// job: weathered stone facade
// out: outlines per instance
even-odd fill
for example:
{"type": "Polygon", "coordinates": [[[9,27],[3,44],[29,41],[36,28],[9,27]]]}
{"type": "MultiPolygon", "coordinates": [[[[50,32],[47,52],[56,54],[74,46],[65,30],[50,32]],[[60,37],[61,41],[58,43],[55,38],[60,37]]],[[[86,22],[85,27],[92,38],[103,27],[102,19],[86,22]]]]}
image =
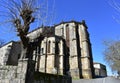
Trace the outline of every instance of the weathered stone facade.
{"type": "Polygon", "coordinates": [[[10,42],[6,44],[0,48],[0,65],[17,65],[18,64],[18,60],[20,56],[21,48],[21,46],[20,42],[10,41],[10,42]]]}
{"type": "MultiPolygon", "coordinates": [[[[54,26],[54,31],[52,34],[52,36],[50,35],[43,40],[39,48],[35,50],[40,50],[40,53],[37,53],[37,55],[41,54],[40,55],[37,59],[38,64],[36,68],[41,72],[51,73],[64,74],[65,70],[66,71],[68,75],[69,74],[74,78],[82,78],[89,79],[94,77],[93,60],[92,56],[91,45],[89,37],[89,34],[87,30],[87,27],[84,21],[80,22],[70,21],[72,22],[64,22],[54,26]],[[64,57],[65,56],[67,57],[64,57]]],[[[43,28],[39,28],[41,29],[35,30],[36,34],[40,35],[39,31],[40,32],[41,30],[41,34],[43,28]]],[[[29,33],[31,34],[27,36],[33,37],[32,34],[33,33],[29,33]]],[[[34,31],[33,32],[34,34],[34,31]]]]}
{"type": "Polygon", "coordinates": [[[27,60],[22,60],[21,62],[20,60],[18,66],[13,66],[7,65],[8,66],[3,65],[5,66],[0,66],[0,83],[25,83],[26,74],[27,68],[27,60]]]}
{"type": "Polygon", "coordinates": [[[34,70],[35,62],[34,60],[30,60],[30,61],[27,59],[23,59],[25,60],[19,60],[18,62],[18,66],[12,66],[8,65],[10,66],[7,66],[3,65],[5,66],[0,66],[0,83],[71,83],[72,81],[71,82],[71,77],[68,76],[56,75],[51,74],[43,73],[37,71],[37,72],[34,70]]]}
{"type": "MultiPolygon", "coordinates": [[[[62,23],[60,23],[60,24],[56,25],[51,28],[51,27],[46,27],[46,28],[43,28],[43,27],[39,28],[31,32],[27,36],[30,37],[30,40],[31,42],[34,42],[34,39],[38,37],[41,35],[41,33],[44,33],[45,30],[47,31],[47,30],[50,31],[51,30],[51,33],[48,34],[48,35],[46,35],[46,37],[42,40],[42,42],[40,43],[40,45],[36,46],[36,47],[33,53],[33,61],[32,62],[35,62],[35,64],[32,65],[31,67],[28,61],[23,60],[23,62],[21,62],[22,60],[19,61],[18,63],[18,66],[11,66],[11,70],[13,70],[13,78],[9,78],[13,80],[15,79],[15,80],[20,80],[20,78],[19,78],[21,75],[22,79],[21,80],[25,82],[15,82],[15,83],[29,83],[28,81],[26,82],[27,78],[30,79],[31,78],[32,79],[32,77],[29,77],[29,76],[33,76],[33,75],[31,75],[31,74],[33,74],[36,70],[37,72],[49,73],[50,74],[66,75],[66,76],[72,76],[72,78],[82,79],[83,78],[83,79],[90,79],[94,77],[94,69],[93,69],[93,58],[92,58],[91,43],[90,43],[89,34],[87,30],[87,27],[84,21],[81,22],[71,21],[70,22],[62,22],[62,23]],[[33,69],[35,69],[35,71],[33,71],[33,69]],[[33,73],[30,72],[32,70],[33,73]],[[22,74],[20,72],[24,72],[22,74]],[[15,76],[17,75],[17,77],[14,77],[15,76]],[[24,64],[21,66],[21,64],[24,64]],[[30,68],[33,68],[33,69],[30,69],[30,68]],[[28,77],[26,77],[26,74],[28,77]],[[30,71],[28,71],[30,69],[30,71]],[[19,69],[22,68],[22,69],[19,69]],[[30,75],[29,74],[30,73],[30,75]]],[[[21,52],[21,50],[17,50],[20,49],[20,46],[18,46],[18,49],[17,46],[15,46],[16,48],[14,48],[14,52],[13,52],[14,53],[14,52],[17,52],[17,54],[15,54],[15,57],[17,57],[17,58],[15,58],[17,62],[20,54],[19,54],[21,52]],[[18,53],[17,51],[19,51],[18,53]]],[[[12,65],[13,64],[13,62],[11,64],[9,64],[10,63],[10,61],[6,61],[5,65],[7,63],[8,65],[12,65]]],[[[1,75],[4,75],[5,72],[7,72],[7,71],[4,72],[3,70],[0,70],[0,72],[3,71],[4,73],[1,73],[1,75]]],[[[5,66],[5,70],[8,70],[9,69],[7,66],[5,66]]],[[[3,61],[0,62],[0,63],[3,63],[3,61]]],[[[1,69],[4,68],[4,67],[1,67],[1,69]]],[[[9,55],[9,56],[12,56],[12,55],[9,55]]],[[[7,60],[9,60],[8,57],[7,60]]],[[[11,82],[11,83],[14,83],[14,82],[11,82]]],[[[10,60],[12,60],[11,58],[10,60]]],[[[6,81],[5,83],[7,83],[6,81]]],[[[4,83],[4,82],[1,82],[4,83]]]]}
{"type": "Polygon", "coordinates": [[[70,72],[72,77],[75,78],[85,78],[90,79],[88,78],[93,78],[94,73],[92,72],[94,72],[93,67],[93,60],[91,50],[91,44],[89,38],[89,34],[87,30],[87,27],[84,21],[82,22],[75,22],[74,21],[70,22],[62,23],[56,26],[55,29],[55,34],[63,37],[66,41],[67,46],[69,51],[69,56],[70,72]]]}

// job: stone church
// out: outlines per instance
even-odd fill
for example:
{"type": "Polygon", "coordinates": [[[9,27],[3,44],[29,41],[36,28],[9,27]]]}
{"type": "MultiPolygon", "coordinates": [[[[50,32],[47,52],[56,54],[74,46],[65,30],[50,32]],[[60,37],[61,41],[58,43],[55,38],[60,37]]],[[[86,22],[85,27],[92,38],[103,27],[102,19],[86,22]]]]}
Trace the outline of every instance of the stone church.
{"type": "Polygon", "coordinates": [[[72,76],[74,78],[93,78],[94,74],[93,63],[93,59],[92,55],[90,39],[89,38],[89,34],[87,30],[88,27],[86,26],[85,21],[79,22],[73,21],[69,21],[71,22],[63,22],[57,25],[50,27],[39,28],[35,30],[28,34],[28,36],[32,39],[33,39],[38,36],[39,36],[38,34],[48,30],[50,32],[43,40],[40,46],[38,46],[34,52],[34,60],[38,61],[37,62],[36,65],[36,69],[40,71],[41,72],[49,73],[53,73],[62,75],[64,74],[68,74],[72,76]],[[66,72],[67,70],[67,73],[66,72]]]}
{"type": "MultiPolygon", "coordinates": [[[[72,21],[68,21],[70,22],[60,22],[62,23],[49,27],[51,26],[42,26],[29,33],[27,36],[29,36],[32,42],[36,37],[37,37],[41,35],[40,33],[48,32],[48,33],[42,41],[40,45],[36,47],[33,53],[33,60],[37,61],[36,62],[36,66],[35,67],[36,71],[42,72],[44,73],[48,73],[62,75],[69,75],[73,77],[71,78],[83,79],[81,78],[89,79],[94,78],[93,58],[92,55],[91,45],[89,37],[89,34],[87,30],[88,28],[84,21],[80,22],[72,21]]],[[[7,54],[7,58],[9,59],[2,60],[1,64],[6,61],[6,64],[13,64],[12,60],[12,56],[14,59],[14,64],[16,64],[18,63],[18,59],[20,56],[20,51],[19,53],[17,52],[16,56],[19,56],[17,57],[13,57],[15,56],[13,53],[11,55],[7,54]]],[[[19,43],[17,43],[19,47],[17,49],[21,47],[20,46],[19,43]]],[[[12,49],[14,52],[16,49],[15,50],[12,49]]],[[[2,59],[4,56],[0,58],[2,59]]],[[[10,47],[12,46],[7,46],[10,47]]],[[[10,45],[12,45],[11,43],[10,45]]]]}

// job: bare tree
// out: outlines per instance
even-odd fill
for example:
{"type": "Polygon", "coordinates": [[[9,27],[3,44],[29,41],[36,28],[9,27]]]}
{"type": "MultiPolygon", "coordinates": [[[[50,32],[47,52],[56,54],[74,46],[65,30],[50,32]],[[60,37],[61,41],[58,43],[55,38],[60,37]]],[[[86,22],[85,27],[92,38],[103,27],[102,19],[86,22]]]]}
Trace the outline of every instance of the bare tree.
{"type": "MultiPolygon", "coordinates": [[[[118,73],[120,77],[120,40],[116,40],[118,41],[108,41],[110,42],[106,41],[104,43],[106,47],[107,47],[105,51],[104,50],[105,59],[107,62],[108,64],[109,62],[110,67],[114,70],[118,72],[118,73]]],[[[120,24],[120,0],[108,0],[109,5],[115,10],[115,14],[112,16],[115,21],[120,24]]]]}
{"type": "Polygon", "coordinates": [[[112,69],[113,71],[117,71],[119,74],[120,70],[120,40],[116,40],[118,41],[104,41],[104,44],[106,48],[105,47],[104,54],[104,58],[105,60],[109,65],[112,69]]]}
{"type": "MultiPolygon", "coordinates": [[[[0,16],[4,17],[3,16],[7,19],[5,19],[5,23],[7,22],[8,24],[8,22],[15,27],[18,34],[16,34],[20,37],[22,44],[22,51],[21,58],[30,57],[28,58],[32,57],[31,55],[33,51],[33,47],[31,47],[35,45],[32,45],[30,39],[27,35],[30,29],[31,24],[36,22],[37,20],[37,23],[40,22],[44,23],[45,21],[48,17],[48,8],[49,7],[45,7],[44,3],[40,1],[42,1],[43,0],[5,0],[0,0],[1,9],[2,15],[0,16]]],[[[40,36],[37,40],[41,41],[42,36],[41,38],[40,36]]],[[[48,0],[44,0],[43,1],[46,1],[46,4],[47,3],[47,1],[48,0]]],[[[45,5],[47,6],[48,4],[45,5]]]]}

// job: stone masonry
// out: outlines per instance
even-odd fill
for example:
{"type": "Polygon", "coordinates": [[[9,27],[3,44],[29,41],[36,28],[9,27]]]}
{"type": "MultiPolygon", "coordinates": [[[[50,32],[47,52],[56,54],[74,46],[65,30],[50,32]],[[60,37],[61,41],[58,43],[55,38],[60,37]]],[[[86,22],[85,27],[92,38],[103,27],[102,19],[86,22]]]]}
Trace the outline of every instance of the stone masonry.
{"type": "MultiPolygon", "coordinates": [[[[33,61],[29,63],[28,61],[29,60],[18,60],[20,54],[21,50],[16,54],[17,58],[17,64],[19,65],[13,66],[12,64],[8,64],[7,62],[9,61],[5,60],[5,62],[10,66],[3,65],[3,60],[0,64],[2,64],[0,67],[0,83],[30,83],[28,79],[32,79],[30,80],[33,81],[32,78],[35,78],[33,77],[32,77],[35,71],[40,72],[52,74],[62,75],[69,76],[76,79],[90,79],[94,78],[93,60],[92,55],[91,45],[89,37],[89,34],[87,30],[87,25],[86,27],[85,21],[79,22],[73,21],[69,21],[71,22],[63,22],[57,25],[50,27],[44,28],[42,27],[35,30],[29,33],[28,36],[31,40],[29,41],[34,42],[34,39],[40,36],[44,31],[44,29],[49,31],[52,30],[52,33],[47,35],[38,46],[37,45],[33,53],[33,61]],[[31,63],[31,67],[30,65],[31,63]]],[[[14,51],[18,50],[19,47],[18,45],[18,48],[13,49],[13,51],[14,51]]],[[[8,57],[11,56],[10,54],[8,57]]],[[[3,55],[2,55],[3,57],[5,56],[3,55]]]]}
{"type": "MultiPolygon", "coordinates": [[[[63,72],[66,72],[74,78],[80,79],[82,78],[86,79],[90,79],[94,77],[93,61],[92,54],[91,45],[89,37],[89,34],[87,30],[87,25],[86,27],[85,21],[79,22],[73,21],[69,21],[71,22],[63,22],[57,25],[53,26],[54,30],[54,32],[43,40],[39,47],[35,50],[34,55],[39,55],[41,56],[36,58],[38,59],[36,59],[38,63],[36,63],[37,67],[36,67],[40,72],[53,73],[62,75],[66,73],[63,72]]],[[[27,36],[34,38],[33,33],[34,35],[36,31],[36,34],[42,33],[42,29],[44,28],[40,28],[32,32],[27,36]]],[[[35,61],[35,58],[34,59],[35,61]]]]}
{"type": "Polygon", "coordinates": [[[27,68],[27,60],[23,60],[19,61],[19,62],[18,66],[9,66],[11,65],[7,66],[0,66],[0,83],[25,83],[26,72],[27,68]]]}
{"type": "Polygon", "coordinates": [[[32,60],[29,61],[28,59],[23,59],[25,60],[19,60],[18,65],[19,66],[9,66],[11,65],[7,66],[0,66],[0,83],[69,83],[73,82],[71,81],[71,77],[66,76],[49,74],[45,73],[37,72],[34,71],[35,66],[34,68],[34,61],[32,60]]]}
{"type": "Polygon", "coordinates": [[[65,38],[69,52],[69,56],[70,72],[72,77],[75,78],[84,78],[88,79],[93,78],[94,74],[93,71],[94,73],[93,66],[93,61],[91,48],[91,44],[89,38],[89,34],[87,30],[87,25],[86,27],[85,21],[79,22],[72,21],[70,22],[65,22],[64,24],[64,22],[60,24],[55,27],[55,34],[63,37],[64,38],[65,38]]]}

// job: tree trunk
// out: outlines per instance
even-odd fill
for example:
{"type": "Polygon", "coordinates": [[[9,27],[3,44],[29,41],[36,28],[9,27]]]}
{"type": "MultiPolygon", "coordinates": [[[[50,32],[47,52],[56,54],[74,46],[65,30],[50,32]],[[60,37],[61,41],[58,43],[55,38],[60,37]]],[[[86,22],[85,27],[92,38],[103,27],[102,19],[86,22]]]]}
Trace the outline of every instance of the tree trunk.
{"type": "Polygon", "coordinates": [[[26,45],[28,46],[26,48],[22,43],[21,50],[21,59],[23,59],[27,58],[32,60],[33,56],[33,51],[35,47],[34,45],[30,43],[31,44],[26,45]]]}
{"type": "Polygon", "coordinates": [[[21,58],[19,59],[25,59],[26,58],[27,48],[26,46],[25,48],[21,42],[21,58]]]}

